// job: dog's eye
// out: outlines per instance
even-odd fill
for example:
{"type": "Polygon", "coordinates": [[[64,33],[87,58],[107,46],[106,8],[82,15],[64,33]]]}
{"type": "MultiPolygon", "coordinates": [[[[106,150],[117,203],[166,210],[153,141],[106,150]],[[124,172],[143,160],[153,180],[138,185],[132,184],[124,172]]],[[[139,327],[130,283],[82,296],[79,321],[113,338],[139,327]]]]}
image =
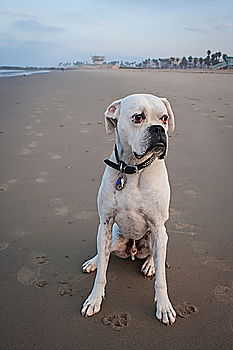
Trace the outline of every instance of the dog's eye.
{"type": "Polygon", "coordinates": [[[132,122],[136,124],[140,124],[145,120],[145,116],[142,112],[141,114],[134,114],[132,117],[132,122]]]}
{"type": "Polygon", "coordinates": [[[160,119],[164,125],[166,125],[168,120],[168,116],[167,115],[163,115],[160,119]]]}

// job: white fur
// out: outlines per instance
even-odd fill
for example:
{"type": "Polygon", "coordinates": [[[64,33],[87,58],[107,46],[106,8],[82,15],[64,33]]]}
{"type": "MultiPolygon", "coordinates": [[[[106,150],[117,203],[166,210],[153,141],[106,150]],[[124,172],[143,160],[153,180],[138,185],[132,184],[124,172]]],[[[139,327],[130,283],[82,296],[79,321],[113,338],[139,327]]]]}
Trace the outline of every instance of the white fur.
{"type": "MultiPolygon", "coordinates": [[[[152,164],[138,173],[131,175],[127,175],[127,183],[121,192],[115,189],[115,185],[119,172],[107,166],[104,173],[98,196],[98,208],[100,220],[97,238],[97,247],[98,255],[83,264],[83,272],[90,272],[98,268],[92,292],[84,303],[81,313],[85,316],[91,316],[99,311],[105,294],[106,274],[110,253],[112,252],[121,257],[142,258],[148,257],[142,268],[143,275],[150,277],[156,272],[155,285],[155,301],[157,305],[156,317],[166,324],[174,324],[176,315],[168,297],[165,270],[167,239],[165,224],[169,216],[170,187],[164,160],[156,159],[152,164]],[[130,241],[134,243],[129,249],[127,245],[130,241]]],[[[168,124],[163,126],[166,131],[172,132],[174,128],[174,116],[169,102],[156,96],[144,94],[135,94],[113,102],[105,111],[106,131],[110,133],[116,130],[116,142],[120,159],[131,165],[139,163],[148,158],[149,154],[139,161],[134,157],[133,152],[143,155],[148,146],[148,127],[152,125],[162,125],[160,118],[165,114],[169,116],[168,124]],[[143,111],[146,115],[146,119],[140,126],[132,123],[132,115],[143,111]]],[[[110,159],[116,163],[114,151],[110,159]]]]}

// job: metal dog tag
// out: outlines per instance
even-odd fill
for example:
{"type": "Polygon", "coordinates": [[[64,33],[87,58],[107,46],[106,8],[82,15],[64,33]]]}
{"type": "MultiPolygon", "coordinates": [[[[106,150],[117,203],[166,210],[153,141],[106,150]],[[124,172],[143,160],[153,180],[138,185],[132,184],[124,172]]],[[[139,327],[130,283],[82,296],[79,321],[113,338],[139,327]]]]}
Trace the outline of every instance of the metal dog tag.
{"type": "Polygon", "coordinates": [[[119,191],[123,189],[127,181],[126,175],[121,173],[119,173],[118,177],[119,175],[119,177],[117,181],[116,182],[116,189],[119,191]]]}

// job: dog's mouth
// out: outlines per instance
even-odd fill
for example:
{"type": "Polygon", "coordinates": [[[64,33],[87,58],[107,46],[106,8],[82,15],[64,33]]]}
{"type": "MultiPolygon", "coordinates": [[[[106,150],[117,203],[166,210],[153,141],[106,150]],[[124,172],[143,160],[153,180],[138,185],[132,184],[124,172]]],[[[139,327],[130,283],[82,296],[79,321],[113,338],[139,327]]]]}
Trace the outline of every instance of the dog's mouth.
{"type": "Polygon", "coordinates": [[[164,143],[158,143],[152,147],[149,147],[146,151],[145,153],[140,155],[135,152],[134,151],[134,155],[138,160],[143,158],[150,153],[154,153],[157,157],[161,157],[160,156],[165,154],[166,152],[166,147],[164,143]]]}
{"type": "Polygon", "coordinates": [[[147,152],[141,155],[139,155],[135,152],[134,151],[134,156],[138,159],[142,159],[146,154],[147,152]]]}

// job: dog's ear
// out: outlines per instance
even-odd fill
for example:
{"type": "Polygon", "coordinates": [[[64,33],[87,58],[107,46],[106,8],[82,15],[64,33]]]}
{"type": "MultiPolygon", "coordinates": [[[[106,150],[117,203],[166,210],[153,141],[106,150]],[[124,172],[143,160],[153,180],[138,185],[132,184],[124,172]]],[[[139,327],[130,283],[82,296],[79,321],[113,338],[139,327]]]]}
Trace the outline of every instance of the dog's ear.
{"type": "Polygon", "coordinates": [[[170,134],[174,131],[175,127],[175,123],[174,116],[171,106],[170,102],[165,98],[160,98],[161,100],[164,104],[167,110],[168,116],[169,116],[168,123],[168,131],[170,134]]]}
{"type": "Polygon", "coordinates": [[[112,134],[117,125],[117,121],[119,118],[120,114],[120,110],[121,100],[117,100],[113,102],[107,107],[107,108],[104,115],[105,115],[105,125],[106,131],[108,134],[112,134]]]}

